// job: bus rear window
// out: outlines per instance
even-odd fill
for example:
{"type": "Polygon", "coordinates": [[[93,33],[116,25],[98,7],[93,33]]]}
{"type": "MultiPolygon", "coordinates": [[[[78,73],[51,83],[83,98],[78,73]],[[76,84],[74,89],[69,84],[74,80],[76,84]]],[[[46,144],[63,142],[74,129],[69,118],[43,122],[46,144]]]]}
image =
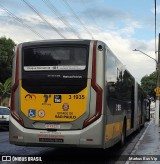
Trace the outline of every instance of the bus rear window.
{"type": "Polygon", "coordinates": [[[84,70],[86,69],[87,57],[87,48],[85,47],[58,47],[52,46],[54,47],[40,47],[28,48],[24,48],[23,53],[24,57],[23,58],[23,66],[25,71],[45,71],[64,70],[84,70]]]}

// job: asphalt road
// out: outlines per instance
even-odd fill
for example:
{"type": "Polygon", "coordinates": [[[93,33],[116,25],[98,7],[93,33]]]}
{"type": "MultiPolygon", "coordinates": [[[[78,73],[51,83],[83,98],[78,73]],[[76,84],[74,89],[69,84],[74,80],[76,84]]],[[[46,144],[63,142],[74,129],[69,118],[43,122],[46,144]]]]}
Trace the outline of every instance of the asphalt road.
{"type": "Polygon", "coordinates": [[[20,157],[25,157],[27,156],[36,157],[42,160],[43,161],[51,162],[60,164],[63,163],[99,163],[97,164],[102,163],[123,164],[128,158],[139,139],[148,125],[146,124],[144,128],[139,132],[135,132],[134,134],[127,138],[126,143],[123,148],[120,148],[118,144],[114,146],[111,148],[105,150],[101,149],[71,148],[60,148],[40,147],[29,147],[19,146],[13,145],[9,143],[9,132],[6,130],[0,130],[0,162],[3,155],[4,156],[8,156],[15,157],[13,156],[20,157]]]}

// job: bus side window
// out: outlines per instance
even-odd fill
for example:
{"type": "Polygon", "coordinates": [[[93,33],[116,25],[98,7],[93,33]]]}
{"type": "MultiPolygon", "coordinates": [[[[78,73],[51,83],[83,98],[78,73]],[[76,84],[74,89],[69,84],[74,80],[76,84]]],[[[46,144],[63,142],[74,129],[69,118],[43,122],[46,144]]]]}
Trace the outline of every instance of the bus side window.
{"type": "Polygon", "coordinates": [[[115,94],[115,84],[111,82],[110,85],[108,82],[108,92],[111,94],[109,95],[115,94]]]}

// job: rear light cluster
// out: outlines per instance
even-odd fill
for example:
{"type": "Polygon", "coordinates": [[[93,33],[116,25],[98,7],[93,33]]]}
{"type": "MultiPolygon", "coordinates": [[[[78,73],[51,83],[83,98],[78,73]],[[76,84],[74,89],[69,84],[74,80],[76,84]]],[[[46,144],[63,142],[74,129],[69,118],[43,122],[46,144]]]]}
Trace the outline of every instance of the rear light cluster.
{"type": "Polygon", "coordinates": [[[103,92],[101,87],[96,83],[96,55],[97,45],[97,41],[95,41],[93,47],[93,52],[92,67],[92,79],[91,84],[92,88],[96,91],[96,111],[94,115],[93,116],[86,119],[83,124],[83,127],[85,127],[89,125],[95,121],[99,118],[100,118],[102,111],[102,92],[103,92]]]}
{"type": "Polygon", "coordinates": [[[18,114],[15,109],[15,101],[16,101],[15,97],[15,93],[19,85],[19,47],[17,47],[16,54],[16,63],[15,67],[16,65],[15,72],[15,76],[14,83],[11,90],[11,114],[14,119],[20,124],[23,126],[24,122],[23,124],[23,121],[18,114]]]}

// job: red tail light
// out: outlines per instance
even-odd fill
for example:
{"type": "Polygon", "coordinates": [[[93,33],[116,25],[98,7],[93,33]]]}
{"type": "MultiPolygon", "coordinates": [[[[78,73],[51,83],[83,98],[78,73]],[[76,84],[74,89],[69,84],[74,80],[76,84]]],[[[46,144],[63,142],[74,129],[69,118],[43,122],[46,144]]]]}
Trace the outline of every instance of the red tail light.
{"type": "Polygon", "coordinates": [[[11,114],[14,119],[20,124],[23,126],[23,121],[20,117],[15,110],[15,100],[16,102],[15,97],[15,93],[19,85],[19,47],[17,47],[16,54],[16,62],[15,75],[15,79],[14,83],[12,87],[11,94],[11,114]]]}
{"type": "Polygon", "coordinates": [[[103,92],[101,87],[96,83],[96,53],[97,41],[95,41],[93,47],[93,52],[92,67],[92,79],[91,83],[92,87],[96,92],[96,111],[94,115],[93,116],[86,119],[83,124],[83,127],[85,127],[89,125],[95,121],[99,118],[100,118],[102,111],[102,92],[103,92]]]}

